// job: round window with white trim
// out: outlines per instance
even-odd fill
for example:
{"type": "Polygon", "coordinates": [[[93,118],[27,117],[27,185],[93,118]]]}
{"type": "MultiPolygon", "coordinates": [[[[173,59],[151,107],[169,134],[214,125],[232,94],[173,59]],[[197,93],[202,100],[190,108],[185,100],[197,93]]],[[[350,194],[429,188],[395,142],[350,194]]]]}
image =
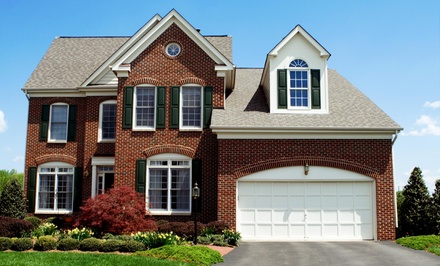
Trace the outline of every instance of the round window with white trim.
{"type": "Polygon", "coordinates": [[[179,44],[175,43],[169,43],[166,47],[166,52],[168,56],[175,57],[179,55],[181,51],[181,48],[179,44]]]}

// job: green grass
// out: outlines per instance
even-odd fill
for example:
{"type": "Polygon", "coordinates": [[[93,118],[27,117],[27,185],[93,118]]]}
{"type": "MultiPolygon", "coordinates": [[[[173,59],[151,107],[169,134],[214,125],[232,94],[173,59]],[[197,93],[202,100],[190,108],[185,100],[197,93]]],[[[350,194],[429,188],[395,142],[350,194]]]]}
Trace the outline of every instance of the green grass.
{"type": "Polygon", "coordinates": [[[425,250],[429,252],[431,252],[439,256],[440,256],[440,236],[432,235],[425,235],[423,236],[419,236],[403,237],[396,240],[396,244],[397,243],[403,246],[417,250],[425,250]]]}
{"type": "Polygon", "coordinates": [[[90,266],[113,265],[128,266],[132,265],[134,266],[143,265],[166,266],[181,266],[188,265],[184,263],[153,258],[128,255],[108,254],[81,253],[65,252],[0,252],[0,257],[1,265],[7,266],[12,265],[16,266],[41,265],[45,265],[52,266],[50,265],[77,266],[90,266]]]}

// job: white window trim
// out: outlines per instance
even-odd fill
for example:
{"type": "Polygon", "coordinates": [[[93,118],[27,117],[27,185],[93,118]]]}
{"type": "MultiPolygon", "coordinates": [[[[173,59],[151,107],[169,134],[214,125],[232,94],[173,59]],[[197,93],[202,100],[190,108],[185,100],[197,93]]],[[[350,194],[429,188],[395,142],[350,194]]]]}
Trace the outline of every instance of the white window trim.
{"type": "MultiPolygon", "coordinates": [[[[106,104],[112,104],[116,105],[118,101],[114,100],[108,100],[100,103],[99,112],[99,116],[98,135],[98,142],[101,143],[114,143],[115,141],[115,139],[103,139],[102,136],[102,131],[103,113],[103,106],[106,104]]],[[[116,128],[115,129],[116,131],[116,128]]]]}
{"type": "Polygon", "coordinates": [[[67,103],[63,103],[59,102],[61,103],[54,103],[50,105],[49,126],[48,124],[48,141],[46,142],[53,143],[67,143],[68,134],[69,120],[69,106],[67,103]],[[67,106],[66,119],[66,132],[65,139],[63,140],[53,140],[51,136],[52,117],[52,107],[58,105],[56,106],[60,106],[64,105],[67,106]]]}
{"type": "MultiPolygon", "coordinates": [[[[36,181],[37,183],[35,209],[35,214],[68,214],[73,213],[74,196],[75,180],[75,168],[73,165],[61,162],[49,162],[51,163],[46,163],[38,166],[37,171],[37,177],[36,181]],[[73,178],[72,183],[72,205],[71,203],[72,209],[69,210],[65,209],[58,209],[56,208],[57,204],[57,201],[55,196],[54,208],[53,210],[45,209],[40,209],[39,206],[40,194],[39,196],[40,186],[40,173],[41,173],[40,169],[43,168],[71,168],[73,169],[72,174],[73,178]]],[[[57,170],[53,173],[56,175],[55,190],[57,189],[58,179],[57,174],[58,176],[58,172],[57,170]]]]}
{"type": "Polygon", "coordinates": [[[98,175],[97,171],[97,167],[100,166],[113,166],[114,168],[115,162],[115,158],[113,157],[92,157],[92,163],[91,161],[92,169],[92,182],[91,193],[91,197],[94,198],[96,194],[96,187],[97,175],[98,175]]]}
{"type": "Polygon", "coordinates": [[[140,84],[135,87],[133,97],[133,111],[132,130],[135,131],[155,131],[156,123],[157,95],[157,86],[150,84],[140,84]],[[137,104],[137,89],[143,87],[153,87],[154,89],[154,114],[153,125],[152,127],[144,126],[137,126],[137,118],[136,114],[137,104]]]}
{"type": "Polygon", "coordinates": [[[287,94],[288,109],[293,110],[312,110],[311,105],[311,73],[310,68],[300,67],[287,67],[286,69],[288,73],[287,74],[287,78],[288,96],[287,94]],[[307,71],[307,92],[308,96],[307,103],[307,107],[301,106],[291,106],[290,95],[290,91],[298,88],[291,88],[290,83],[290,77],[291,71],[307,71]]]}
{"type": "MultiPolygon", "coordinates": [[[[192,158],[181,154],[165,153],[164,154],[160,154],[149,157],[147,161],[147,166],[146,173],[147,171],[146,180],[146,207],[152,215],[191,215],[192,211],[192,199],[191,195],[192,191],[192,158]],[[189,168],[189,174],[190,176],[189,185],[190,183],[189,211],[181,211],[171,210],[170,208],[171,201],[171,197],[169,192],[171,188],[171,177],[168,172],[168,188],[167,186],[168,195],[167,202],[168,210],[163,211],[157,210],[149,210],[149,201],[148,203],[149,195],[148,196],[149,188],[149,177],[150,161],[158,161],[156,160],[171,161],[189,161],[189,166],[180,168],[189,168]]],[[[170,167],[166,166],[169,171],[170,167]]],[[[178,166],[174,168],[179,168],[178,166]]]]}
{"type": "Polygon", "coordinates": [[[203,129],[203,115],[204,95],[204,87],[198,84],[186,84],[182,86],[181,87],[179,93],[179,121],[179,130],[182,131],[202,131],[203,129]],[[183,111],[182,113],[183,107],[183,88],[185,88],[186,87],[199,87],[201,92],[201,99],[200,104],[201,102],[200,111],[200,127],[187,126],[183,126],[183,111]]]}

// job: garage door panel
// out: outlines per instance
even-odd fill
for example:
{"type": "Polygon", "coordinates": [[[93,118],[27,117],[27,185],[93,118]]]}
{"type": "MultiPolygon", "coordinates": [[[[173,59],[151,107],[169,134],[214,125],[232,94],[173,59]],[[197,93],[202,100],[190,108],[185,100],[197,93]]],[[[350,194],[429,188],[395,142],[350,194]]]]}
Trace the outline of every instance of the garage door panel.
{"type": "Polygon", "coordinates": [[[373,202],[372,195],[373,187],[371,182],[354,182],[350,181],[334,182],[284,182],[244,181],[238,183],[238,197],[237,229],[242,235],[243,239],[265,239],[284,240],[325,239],[331,240],[342,239],[373,239],[373,202]]]}

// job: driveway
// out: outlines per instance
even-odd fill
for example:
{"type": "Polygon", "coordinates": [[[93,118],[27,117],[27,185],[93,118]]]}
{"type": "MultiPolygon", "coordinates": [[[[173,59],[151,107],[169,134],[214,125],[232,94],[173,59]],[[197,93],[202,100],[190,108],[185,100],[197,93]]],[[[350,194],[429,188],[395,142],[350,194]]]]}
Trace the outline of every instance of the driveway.
{"type": "Polygon", "coordinates": [[[384,266],[388,265],[409,266],[419,265],[428,266],[440,266],[440,257],[424,251],[418,251],[403,247],[390,241],[361,241],[357,242],[242,242],[239,246],[223,257],[225,262],[220,266],[261,265],[273,266],[286,265],[298,266],[305,265],[317,265],[322,266],[335,265],[339,266],[344,265],[365,265],[384,266]]]}

